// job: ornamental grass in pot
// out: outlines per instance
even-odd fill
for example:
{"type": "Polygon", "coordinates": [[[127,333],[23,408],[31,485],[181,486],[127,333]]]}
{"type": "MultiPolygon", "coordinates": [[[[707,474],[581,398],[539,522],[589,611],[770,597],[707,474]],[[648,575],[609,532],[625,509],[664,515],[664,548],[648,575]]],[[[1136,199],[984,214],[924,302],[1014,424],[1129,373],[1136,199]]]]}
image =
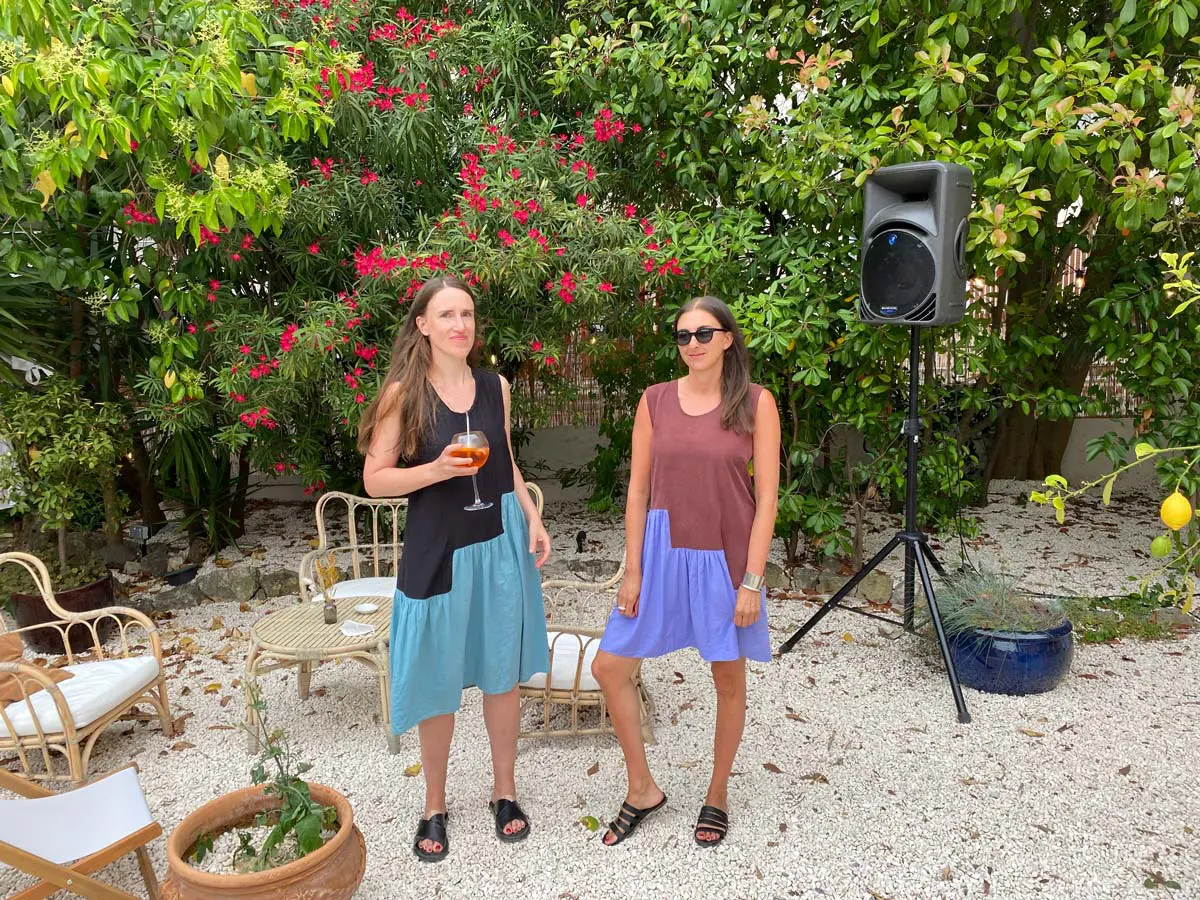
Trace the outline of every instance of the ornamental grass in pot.
{"type": "Polygon", "coordinates": [[[1030,594],[1023,590],[1013,576],[989,571],[973,571],[949,577],[937,591],[938,606],[960,681],[965,685],[987,692],[1022,695],[1048,691],[1057,685],[1069,670],[1073,655],[1072,625],[1058,600],[1030,594]]]}

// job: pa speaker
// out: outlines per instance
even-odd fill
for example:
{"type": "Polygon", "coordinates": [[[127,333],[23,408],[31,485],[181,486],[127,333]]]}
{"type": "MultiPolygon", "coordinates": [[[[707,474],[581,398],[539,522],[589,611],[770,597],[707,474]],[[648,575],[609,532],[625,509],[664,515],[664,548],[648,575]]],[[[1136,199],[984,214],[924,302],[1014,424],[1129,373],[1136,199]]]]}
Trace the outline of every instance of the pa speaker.
{"type": "Polygon", "coordinates": [[[918,162],[880,168],[866,180],[862,242],[859,313],[862,322],[927,326],[959,322],[964,315],[966,282],[965,249],[968,216],[972,194],[972,174],[965,166],[941,162],[918,162]]]}

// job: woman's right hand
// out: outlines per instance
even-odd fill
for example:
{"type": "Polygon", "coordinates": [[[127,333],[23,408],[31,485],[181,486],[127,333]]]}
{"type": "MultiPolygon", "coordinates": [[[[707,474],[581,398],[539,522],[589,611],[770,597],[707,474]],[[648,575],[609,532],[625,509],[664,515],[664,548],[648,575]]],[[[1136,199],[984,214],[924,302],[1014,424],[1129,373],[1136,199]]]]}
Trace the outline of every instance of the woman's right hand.
{"type": "Polygon", "coordinates": [[[446,446],[438,457],[432,464],[435,472],[440,476],[440,480],[447,480],[451,478],[472,475],[478,471],[478,467],[474,466],[470,458],[451,455],[456,449],[460,449],[462,445],[457,443],[453,443],[446,446]]]}
{"type": "Polygon", "coordinates": [[[637,613],[642,579],[640,575],[627,572],[624,576],[619,587],[617,597],[617,609],[621,614],[631,618],[636,617],[637,613]]]}

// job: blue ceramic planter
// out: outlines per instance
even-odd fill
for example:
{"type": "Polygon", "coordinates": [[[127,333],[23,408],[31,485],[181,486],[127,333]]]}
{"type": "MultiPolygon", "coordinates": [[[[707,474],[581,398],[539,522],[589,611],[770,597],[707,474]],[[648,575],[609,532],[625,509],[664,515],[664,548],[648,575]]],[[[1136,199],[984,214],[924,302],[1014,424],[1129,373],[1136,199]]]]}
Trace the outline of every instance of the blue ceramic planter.
{"type": "Polygon", "coordinates": [[[961,684],[986,692],[1023,695],[1049,691],[1059,683],[1069,670],[1073,656],[1072,624],[1068,621],[1053,629],[1029,633],[1007,632],[973,629],[949,636],[950,648],[961,684]]]}

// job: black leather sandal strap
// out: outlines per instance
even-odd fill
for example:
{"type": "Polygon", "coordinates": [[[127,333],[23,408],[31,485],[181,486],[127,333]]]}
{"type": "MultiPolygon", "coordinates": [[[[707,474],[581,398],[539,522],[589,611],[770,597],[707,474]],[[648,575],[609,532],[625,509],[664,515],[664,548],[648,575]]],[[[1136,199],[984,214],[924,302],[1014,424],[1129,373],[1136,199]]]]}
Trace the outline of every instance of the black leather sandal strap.
{"type": "Polygon", "coordinates": [[[421,819],[417,831],[416,841],[418,845],[422,841],[426,840],[440,844],[444,851],[448,846],[448,837],[445,814],[437,813],[427,819],[421,819]]]}

